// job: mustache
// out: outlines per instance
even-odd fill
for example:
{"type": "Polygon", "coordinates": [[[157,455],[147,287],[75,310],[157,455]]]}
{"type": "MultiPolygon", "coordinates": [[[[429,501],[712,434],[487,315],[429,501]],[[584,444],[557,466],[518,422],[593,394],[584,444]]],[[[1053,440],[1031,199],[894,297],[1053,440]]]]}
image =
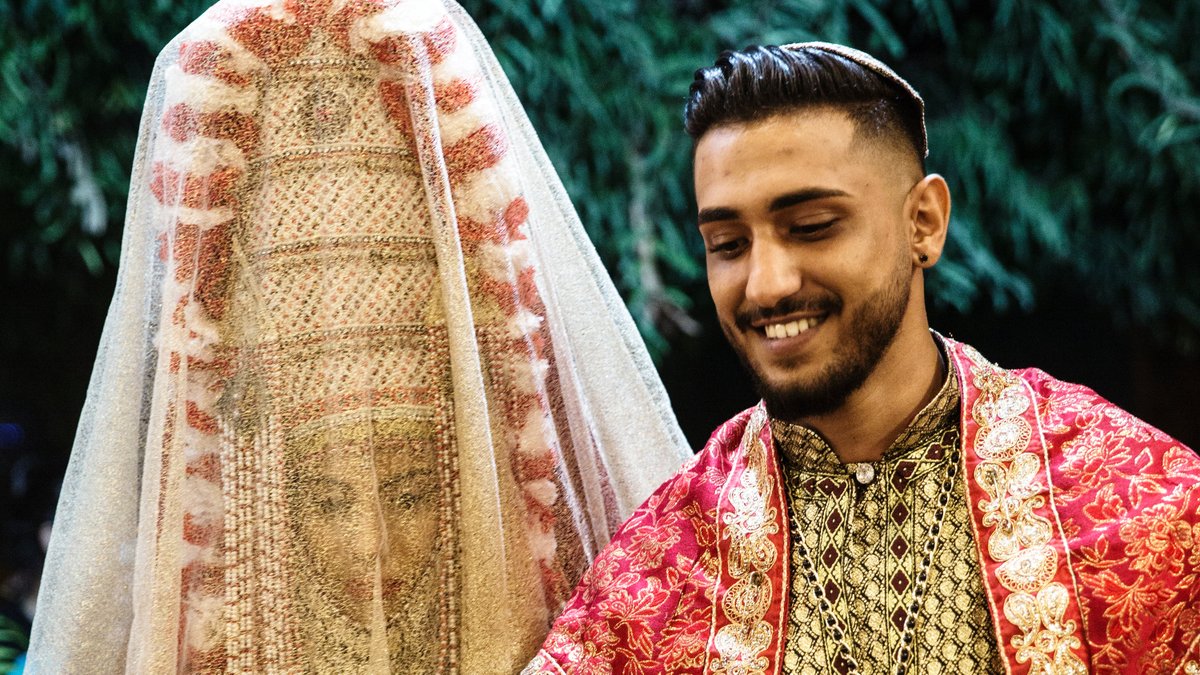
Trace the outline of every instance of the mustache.
{"type": "Polygon", "coordinates": [[[735,316],[735,320],[738,327],[744,330],[750,328],[752,323],[796,313],[832,313],[842,310],[843,302],[839,297],[831,293],[826,293],[821,295],[812,297],[790,296],[781,300],[773,306],[768,308],[758,307],[748,307],[739,309],[735,316]]]}

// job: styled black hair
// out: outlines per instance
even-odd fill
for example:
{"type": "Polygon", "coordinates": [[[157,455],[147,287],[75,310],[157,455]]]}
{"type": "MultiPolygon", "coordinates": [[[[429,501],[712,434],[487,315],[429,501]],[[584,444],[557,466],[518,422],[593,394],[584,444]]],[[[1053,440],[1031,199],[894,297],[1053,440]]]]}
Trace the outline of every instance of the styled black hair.
{"type": "Polygon", "coordinates": [[[865,138],[895,142],[899,148],[910,147],[923,172],[927,145],[924,123],[923,101],[915,91],[886,66],[867,55],[838,45],[807,44],[783,46],[751,46],[741,51],[724,51],[713,66],[696,70],[684,112],[685,129],[695,143],[713,126],[762,120],[778,114],[820,107],[831,107],[844,110],[865,138]]]}

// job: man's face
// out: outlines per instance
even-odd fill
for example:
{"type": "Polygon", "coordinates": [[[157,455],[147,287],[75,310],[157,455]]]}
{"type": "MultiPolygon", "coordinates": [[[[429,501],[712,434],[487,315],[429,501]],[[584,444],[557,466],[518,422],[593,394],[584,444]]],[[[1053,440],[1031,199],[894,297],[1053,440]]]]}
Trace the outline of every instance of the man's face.
{"type": "Polygon", "coordinates": [[[750,371],[773,417],[794,420],[835,411],[868,379],[910,314],[910,299],[914,294],[912,252],[905,216],[910,190],[921,177],[915,162],[905,161],[904,153],[856,137],[854,124],[841,110],[819,109],[779,115],[761,121],[713,127],[697,143],[694,172],[700,231],[705,243],[709,286],[724,333],[750,371]]]}

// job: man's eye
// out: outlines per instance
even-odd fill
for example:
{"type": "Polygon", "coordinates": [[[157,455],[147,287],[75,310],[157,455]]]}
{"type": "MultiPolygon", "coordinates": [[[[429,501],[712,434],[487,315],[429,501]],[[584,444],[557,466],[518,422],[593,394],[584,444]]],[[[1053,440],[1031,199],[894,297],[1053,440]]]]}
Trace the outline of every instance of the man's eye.
{"type": "Polygon", "coordinates": [[[726,241],[716,242],[710,243],[707,247],[707,251],[711,254],[721,256],[726,256],[733,255],[739,252],[744,244],[744,240],[739,238],[726,241]]]}
{"type": "Polygon", "coordinates": [[[837,220],[831,220],[826,222],[813,224],[799,225],[793,225],[790,229],[791,233],[803,237],[811,237],[820,235],[833,226],[837,220]]]}

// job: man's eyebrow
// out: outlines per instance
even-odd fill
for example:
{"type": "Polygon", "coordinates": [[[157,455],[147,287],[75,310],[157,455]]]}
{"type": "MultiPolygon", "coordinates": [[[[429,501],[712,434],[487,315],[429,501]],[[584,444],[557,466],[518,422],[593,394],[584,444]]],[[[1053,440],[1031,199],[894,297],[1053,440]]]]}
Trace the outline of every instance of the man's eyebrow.
{"type": "Polygon", "coordinates": [[[776,197],[770,204],[768,210],[773,212],[784,209],[806,202],[831,197],[848,196],[848,193],[842,190],[829,188],[806,188],[776,197]]]}
{"type": "MultiPolygon", "coordinates": [[[[782,210],[809,201],[833,197],[849,196],[849,193],[842,190],[830,188],[805,188],[776,197],[769,205],[768,210],[772,212],[782,210]]],[[[697,218],[697,224],[702,225],[709,222],[731,220],[735,220],[740,217],[740,213],[735,209],[726,207],[711,207],[699,210],[697,218]]]]}
{"type": "Polygon", "coordinates": [[[739,214],[737,210],[731,208],[721,207],[714,207],[702,209],[698,212],[697,221],[697,225],[702,225],[709,222],[730,220],[734,220],[738,218],[739,214]]]}

